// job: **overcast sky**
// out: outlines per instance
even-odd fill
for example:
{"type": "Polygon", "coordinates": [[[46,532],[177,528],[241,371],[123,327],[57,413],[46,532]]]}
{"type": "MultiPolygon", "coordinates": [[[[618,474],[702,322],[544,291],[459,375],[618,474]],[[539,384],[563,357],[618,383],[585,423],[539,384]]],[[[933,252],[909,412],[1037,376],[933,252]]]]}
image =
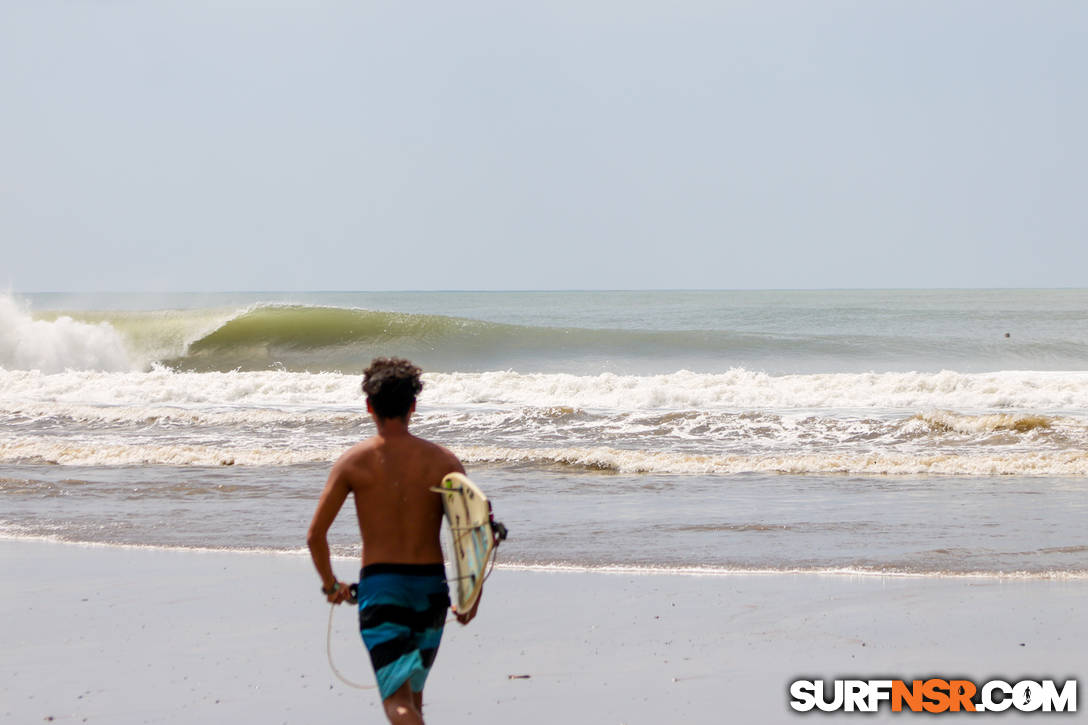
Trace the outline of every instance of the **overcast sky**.
{"type": "Polygon", "coordinates": [[[1032,1],[832,2],[632,2],[260,2],[7,0],[0,10],[0,282],[15,291],[1088,286],[1088,3],[1032,1]]]}

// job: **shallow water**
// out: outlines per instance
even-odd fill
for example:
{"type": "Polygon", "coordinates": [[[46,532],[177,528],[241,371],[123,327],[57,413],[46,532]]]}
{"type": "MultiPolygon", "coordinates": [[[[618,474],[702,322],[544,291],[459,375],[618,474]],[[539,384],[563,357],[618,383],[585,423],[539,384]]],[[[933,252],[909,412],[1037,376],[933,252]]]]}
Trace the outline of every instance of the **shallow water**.
{"type": "MultiPolygon", "coordinates": [[[[785,570],[960,574],[996,572],[1053,576],[1088,576],[1088,546],[1083,543],[1083,522],[1088,514],[1088,484],[1082,478],[1018,477],[713,475],[623,475],[554,466],[476,466],[472,476],[490,494],[497,516],[513,533],[501,550],[503,563],[587,567],[621,566],[745,570],[785,570]]],[[[0,467],[6,533],[101,543],[233,549],[299,550],[327,469],[321,464],[282,467],[112,466],[81,467],[28,465],[0,467]]],[[[337,554],[358,554],[354,516],[348,506],[330,537],[337,554]]]]}

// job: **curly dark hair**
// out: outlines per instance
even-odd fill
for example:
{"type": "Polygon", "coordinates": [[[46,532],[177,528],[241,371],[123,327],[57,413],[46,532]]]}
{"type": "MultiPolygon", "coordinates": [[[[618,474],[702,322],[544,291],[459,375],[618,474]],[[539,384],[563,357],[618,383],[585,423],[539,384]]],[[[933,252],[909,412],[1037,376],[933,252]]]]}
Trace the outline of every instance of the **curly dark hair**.
{"type": "Polygon", "coordinates": [[[376,415],[381,419],[405,418],[409,413],[417,395],[422,391],[423,384],[420,378],[422,370],[406,359],[398,358],[375,358],[364,372],[362,388],[376,415]]]}

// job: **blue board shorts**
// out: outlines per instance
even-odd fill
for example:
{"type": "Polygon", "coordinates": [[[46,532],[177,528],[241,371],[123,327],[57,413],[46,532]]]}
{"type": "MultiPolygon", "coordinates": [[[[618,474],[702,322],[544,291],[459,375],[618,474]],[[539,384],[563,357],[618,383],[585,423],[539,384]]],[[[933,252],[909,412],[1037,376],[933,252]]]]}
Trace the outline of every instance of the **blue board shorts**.
{"type": "Polygon", "coordinates": [[[361,635],[369,653],[382,699],[387,699],[407,681],[413,693],[422,691],[440,643],[450,602],[444,564],[406,564],[378,563],[362,567],[358,589],[359,622],[361,635]]]}

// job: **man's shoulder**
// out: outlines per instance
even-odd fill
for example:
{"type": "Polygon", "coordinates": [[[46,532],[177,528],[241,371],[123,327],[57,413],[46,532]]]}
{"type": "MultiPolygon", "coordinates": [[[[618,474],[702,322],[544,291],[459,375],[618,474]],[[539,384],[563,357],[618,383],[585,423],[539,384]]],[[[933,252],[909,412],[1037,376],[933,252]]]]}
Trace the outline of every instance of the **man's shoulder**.
{"type": "Polygon", "coordinates": [[[423,438],[415,437],[420,444],[426,447],[427,451],[436,459],[441,459],[445,462],[455,462],[459,463],[459,461],[454,453],[446,447],[423,438]]]}
{"type": "MultiPolygon", "coordinates": [[[[380,436],[373,436],[354,445],[343,453],[338,462],[348,464],[360,462],[372,456],[379,454],[384,446],[390,444],[380,436]]],[[[456,460],[456,455],[446,447],[421,437],[412,435],[408,440],[411,447],[416,448],[422,453],[435,457],[441,457],[456,460]]]]}
{"type": "Polygon", "coordinates": [[[445,447],[428,439],[417,436],[413,436],[415,442],[419,445],[436,452],[441,452],[449,455],[453,455],[451,451],[445,447]]]}
{"type": "Polygon", "coordinates": [[[356,466],[375,454],[380,445],[380,440],[375,436],[357,443],[344,451],[334,465],[340,467],[347,467],[356,466]]]}

